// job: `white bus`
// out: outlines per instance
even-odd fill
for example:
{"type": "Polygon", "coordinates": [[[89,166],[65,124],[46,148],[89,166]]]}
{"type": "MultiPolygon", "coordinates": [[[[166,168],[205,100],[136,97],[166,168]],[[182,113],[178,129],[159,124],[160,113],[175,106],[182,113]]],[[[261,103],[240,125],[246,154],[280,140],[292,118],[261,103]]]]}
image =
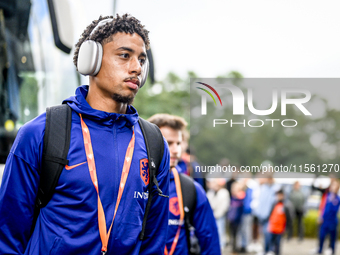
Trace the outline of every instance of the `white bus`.
{"type": "MultiPolygon", "coordinates": [[[[73,64],[73,57],[74,47],[85,27],[101,15],[114,15],[116,0],[95,1],[82,0],[0,0],[0,126],[0,164],[4,164],[14,140],[18,129],[25,123],[45,111],[46,107],[61,104],[62,101],[73,94],[78,85],[88,84],[88,78],[80,75],[73,64]]],[[[153,83],[154,77],[153,59],[150,51],[148,51],[150,66],[149,78],[153,83]]]]}

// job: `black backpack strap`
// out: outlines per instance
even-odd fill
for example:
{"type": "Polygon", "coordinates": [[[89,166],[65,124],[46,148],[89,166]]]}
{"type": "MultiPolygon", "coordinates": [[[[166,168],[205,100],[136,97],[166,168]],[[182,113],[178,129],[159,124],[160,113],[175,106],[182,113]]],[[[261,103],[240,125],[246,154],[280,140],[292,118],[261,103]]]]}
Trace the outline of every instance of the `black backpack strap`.
{"type": "Polygon", "coordinates": [[[70,136],[72,117],[72,109],[66,104],[62,105],[54,106],[46,109],[46,120],[45,129],[41,170],[39,187],[35,207],[32,229],[34,229],[36,221],[40,211],[40,209],[47,205],[52,197],[61,173],[63,169],[68,163],[67,157],[70,144],[70,136]]]}
{"type": "Polygon", "coordinates": [[[147,151],[149,163],[149,195],[143,219],[142,230],[140,234],[140,240],[143,240],[144,238],[146,223],[148,215],[150,209],[153,196],[154,195],[152,189],[155,184],[158,194],[158,195],[166,197],[160,189],[158,182],[156,178],[157,172],[163,157],[164,151],[164,144],[163,137],[160,130],[156,125],[149,122],[139,117],[138,123],[139,122],[140,127],[143,134],[147,151]]]}
{"type": "Polygon", "coordinates": [[[181,186],[183,199],[183,204],[185,212],[186,218],[188,215],[188,218],[190,221],[192,224],[193,220],[194,211],[196,207],[197,198],[196,193],[196,188],[194,184],[193,179],[185,174],[180,173],[179,175],[180,179],[181,186]]]}
{"type": "Polygon", "coordinates": [[[184,217],[186,233],[189,252],[191,254],[200,254],[200,248],[197,237],[195,235],[195,229],[193,225],[194,212],[196,207],[197,201],[196,186],[195,188],[194,182],[192,178],[182,173],[179,174],[179,175],[181,186],[182,191],[183,203],[185,213],[184,217]]]}

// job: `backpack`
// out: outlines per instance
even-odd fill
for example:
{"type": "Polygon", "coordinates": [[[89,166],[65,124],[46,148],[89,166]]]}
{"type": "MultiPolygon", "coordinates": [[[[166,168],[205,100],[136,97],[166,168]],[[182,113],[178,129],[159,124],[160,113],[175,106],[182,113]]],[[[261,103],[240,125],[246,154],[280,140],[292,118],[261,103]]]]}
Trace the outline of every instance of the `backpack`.
{"type": "MultiPolygon", "coordinates": [[[[38,191],[33,218],[33,222],[31,232],[33,232],[41,207],[42,208],[46,206],[52,197],[60,176],[63,169],[68,163],[67,157],[70,143],[70,138],[72,118],[72,109],[66,104],[46,108],[46,119],[44,141],[43,149],[42,166],[38,191]]],[[[162,160],[164,149],[163,137],[158,127],[155,125],[141,118],[137,121],[139,122],[144,138],[149,161],[149,174],[150,178],[149,191],[149,198],[146,207],[142,225],[142,230],[139,237],[142,241],[144,238],[146,223],[148,215],[151,205],[152,199],[155,194],[152,190],[155,184],[158,195],[165,197],[159,187],[156,177],[157,170],[162,160]],[[150,144],[149,140],[153,140],[150,144]]]]}
{"type": "MultiPolygon", "coordinates": [[[[43,149],[42,170],[40,176],[40,180],[33,218],[33,222],[31,232],[32,234],[41,208],[45,207],[52,197],[60,176],[63,169],[68,163],[67,156],[70,143],[70,135],[72,119],[72,109],[66,104],[50,107],[46,109],[46,119],[44,141],[43,149]]],[[[163,136],[157,126],[141,118],[138,119],[143,134],[149,161],[149,175],[152,179],[152,182],[155,186],[159,196],[166,197],[160,189],[156,177],[156,173],[162,160],[164,148],[163,136]],[[151,144],[148,140],[152,140],[151,144]]],[[[182,193],[185,213],[185,224],[188,247],[191,255],[196,255],[200,254],[200,249],[197,238],[194,233],[193,220],[193,215],[196,205],[196,189],[192,179],[184,174],[180,174],[181,189],[187,191],[182,193]]],[[[145,228],[148,215],[151,205],[152,199],[155,194],[152,190],[153,185],[149,185],[149,198],[146,206],[142,226],[142,230],[139,236],[140,240],[144,240],[145,228]]]]}

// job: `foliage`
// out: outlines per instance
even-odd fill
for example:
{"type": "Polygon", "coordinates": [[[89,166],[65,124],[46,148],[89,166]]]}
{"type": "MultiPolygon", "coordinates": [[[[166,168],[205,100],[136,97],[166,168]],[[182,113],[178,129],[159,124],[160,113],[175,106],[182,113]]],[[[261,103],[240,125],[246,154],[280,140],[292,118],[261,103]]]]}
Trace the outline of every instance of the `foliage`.
{"type": "MultiPolygon", "coordinates": [[[[304,229],[304,233],[305,237],[310,238],[317,238],[318,236],[319,230],[318,232],[319,227],[318,222],[318,214],[319,214],[317,210],[309,210],[306,214],[303,219],[304,229]]],[[[338,228],[338,239],[340,239],[340,228],[338,228]]],[[[295,232],[296,234],[297,232],[297,228],[295,232]]]]}
{"type": "MultiPolygon", "coordinates": [[[[318,216],[318,211],[316,210],[309,210],[303,219],[304,229],[304,233],[305,237],[313,238],[317,238],[318,232],[318,222],[317,224],[318,216]]],[[[295,233],[297,233],[296,230],[295,233]]],[[[295,225],[296,227],[296,224],[295,225]]]]}
{"type": "Polygon", "coordinates": [[[133,104],[136,108],[141,117],[146,118],[146,119],[157,113],[166,113],[180,116],[184,118],[189,122],[190,105],[189,84],[189,78],[197,76],[192,72],[188,72],[187,76],[183,79],[171,72],[167,76],[165,80],[159,82],[151,86],[149,80],[138,93],[133,104]]]}

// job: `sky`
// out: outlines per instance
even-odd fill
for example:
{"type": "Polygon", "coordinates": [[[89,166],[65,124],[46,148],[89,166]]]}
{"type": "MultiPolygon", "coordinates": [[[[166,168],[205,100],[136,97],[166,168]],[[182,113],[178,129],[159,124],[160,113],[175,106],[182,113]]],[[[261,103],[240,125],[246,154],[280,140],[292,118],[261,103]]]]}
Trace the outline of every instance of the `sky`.
{"type": "MultiPolygon", "coordinates": [[[[116,12],[120,14],[129,13],[139,19],[150,32],[151,45],[156,67],[156,80],[162,80],[170,70],[183,77],[189,71],[195,71],[200,77],[209,78],[227,74],[231,71],[237,71],[247,78],[267,78],[302,77],[307,78],[340,77],[340,2],[333,0],[326,1],[314,0],[226,0],[222,1],[212,0],[208,1],[198,0],[181,1],[177,0],[167,1],[145,0],[116,0],[116,12]]],[[[112,1],[104,0],[82,0],[82,8],[86,10],[88,22],[96,18],[100,15],[111,15],[113,11],[112,1]]]]}
{"type": "Polygon", "coordinates": [[[259,0],[195,1],[183,1],[125,0],[116,2],[116,9],[118,13],[128,12],[142,21],[150,32],[151,45],[156,65],[156,79],[162,79],[170,70],[180,75],[185,75],[187,71],[193,70],[201,77],[211,78],[228,73],[232,70],[238,71],[248,78],[263,77],[272,77],[276,78],[287,77],[340,77],[340,1],[290,0],[259,0]]]}

